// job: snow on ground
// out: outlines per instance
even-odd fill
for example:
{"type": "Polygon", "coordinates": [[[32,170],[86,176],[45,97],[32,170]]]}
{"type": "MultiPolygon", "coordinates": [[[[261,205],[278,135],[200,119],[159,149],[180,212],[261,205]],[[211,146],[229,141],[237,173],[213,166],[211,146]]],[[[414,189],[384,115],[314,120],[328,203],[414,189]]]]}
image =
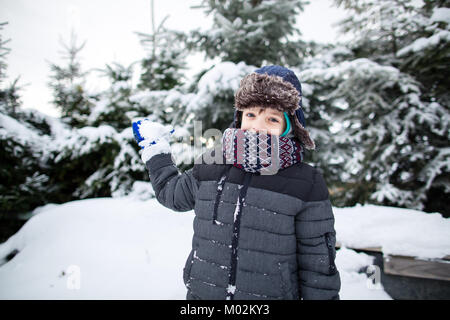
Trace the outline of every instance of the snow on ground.
{"type": "Polygon", "coordinates": [[[415,210],[399,208],[370,205],[361,206],[361,204],[354,207],[344,208],[333,208],[336,220],[335,227],[337,231],[337,240],[342,244],[348,247],[360,248],[363,247],[382,247],[383,254],[391,254],[407,256],[413,256],[419,258],[442,258],[450,253],[450,219],[444,219],[440,213],[426,213],[415,210]]]}
{"type": "Polygon", "coordinates": [[[12,260],[0,267],[0,299],[184,299],[186,292],[182,279],[182,268],[191,248],[192,226],[193,213],[177,213],[163,207],[156,200],[140,201],[129,198],[102,198],[70,202],[57,206],[52,206],[34,216],[14,235],[0,247],[0,258],[14,248],[20,251],[12,260]]]}
{"type": "MultiPolygon", "coordinates": [[[[103,198],[69,202],[61,205],[50,204],[35,210],[34,215],[17,233],[0,246],[0,260],[15,249],[20,252],[11,260],[0,266],[0,299],[185,299],[186,290],[182,280],[182,269],[191,248],[193,212],[175,212],[162,206],[154,199],[144,201],[133,197],[118,198],[103,198]]],[[[427,249],[432,255],[440,255],[444,251],[449,252],[448,234],[449,220],[435,215],[387,207],[365,206],[352,208],[335,209],[337,237],[340,242],[347,245],[353,244],[358,239],[367,239],[364,245],[381,245],[395,251],[414,252],[413,247],[418,246],[418,253],[424,254],[427,249]],[[438,239],[446,241],[438,245],[438,239]],[[403,245],[394,246],[398,241],[403,245]],[[418,228],[427,232],[417,232],[418,228]],[[410,247],[406,246],[405,242],[410,242],[410,247]]],[[[373,263],[373,257],[342,247],[337,253],[336,263],[342,279],[341,299],[391,299],[380,285],[374,286],[361,270],[373,263]]]]}

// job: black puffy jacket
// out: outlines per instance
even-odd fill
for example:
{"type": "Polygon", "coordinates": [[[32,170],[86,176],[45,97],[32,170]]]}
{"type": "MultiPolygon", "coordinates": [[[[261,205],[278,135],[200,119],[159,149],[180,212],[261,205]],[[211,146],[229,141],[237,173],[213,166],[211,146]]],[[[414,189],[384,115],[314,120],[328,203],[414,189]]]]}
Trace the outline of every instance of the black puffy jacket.
{"type": "Polygon", "coordinates": [[[198,164],[181,175],[173,162],[170,153],[153,156],[146,164],[158,201],[165,206],[177,211],[195,210],[192,248],[184,269],[184,281],[188,289],[187,299],[339,299],[340,277],[335,265],[335,239],[334,218],[327,188],[321,173],[306,163],[298,163],[273,175],[262,175],[246,172],[231,165],[207,164],[198,164]]]}

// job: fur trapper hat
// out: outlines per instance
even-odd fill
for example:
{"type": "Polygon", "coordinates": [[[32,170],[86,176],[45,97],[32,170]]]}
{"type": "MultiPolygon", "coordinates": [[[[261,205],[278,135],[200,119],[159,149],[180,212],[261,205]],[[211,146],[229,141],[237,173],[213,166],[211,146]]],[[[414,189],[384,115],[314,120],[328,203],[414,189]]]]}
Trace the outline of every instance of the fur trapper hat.
{"type": "Polygon", "coordinates": [[[235,107],[234,120],[232,126],[239,129],[241,125],[242,111],[247,108],[257,106],[264,108],[273,108],[283,112],[287,112],[289,119],[293,125],[294,135],[304,146],[307,149],[315,149],[315,144],[305,127],[306,127],[304,116],[302,109],[302,97],[301,84],[293,71],[281,66],[274,65],[263,67],[246,76],[241,80],[239,89],[235,92],[235,107]]]}

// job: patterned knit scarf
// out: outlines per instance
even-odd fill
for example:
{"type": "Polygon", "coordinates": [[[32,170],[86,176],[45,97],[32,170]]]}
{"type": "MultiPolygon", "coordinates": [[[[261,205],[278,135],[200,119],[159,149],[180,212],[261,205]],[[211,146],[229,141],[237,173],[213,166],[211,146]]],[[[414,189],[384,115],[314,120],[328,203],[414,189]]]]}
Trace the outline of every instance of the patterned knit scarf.
{"type": "Polygon", "coordinates": [[[223,153],[226,163],[233,165],[248,172],[259,173],[262,175],[269,175],[276,174],[279,169],[283,169],[288,167],[303,160],[303,150],[301,145],[297,140],[261,133],[256,133],[245,130],[233,128],[227,128],[224,133],[222,143],[223,153]]]}

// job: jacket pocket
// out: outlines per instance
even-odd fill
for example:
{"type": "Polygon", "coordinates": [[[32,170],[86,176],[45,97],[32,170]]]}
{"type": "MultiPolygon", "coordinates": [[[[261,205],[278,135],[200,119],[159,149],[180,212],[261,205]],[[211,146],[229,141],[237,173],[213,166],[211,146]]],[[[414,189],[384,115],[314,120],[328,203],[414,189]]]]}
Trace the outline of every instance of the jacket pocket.
{"type": "Polygon", "coordinates": [[[281,281],[282,281],[281,286],[283,297],[283,298],[287,300],[291,300],[298,299],[298,295],[297,291],[298,285],[296,281],[295,277],[292,276],[289,266],[289,262],[280,262],[282,263],[278,263],[279,271],[280,271],[281,281]]]}
{"type": "Polygon", "coordinates": [[[328,251],[329,265],[329,274],[332,275],[336,273],[337,271],[335,264],[335,241],[333,241],[334,237],[334,233],[330,232],[325,234],[325,240],[328,251]]]}
{"type": "Polygon", "coordinates": [[[189,287],[190,281],[190,275],[192,267],[194,260],[195,251],[196,250],[192,249],[185,264],[185,266],[183,270],[183,280],[186,287],[189,287]]]}

